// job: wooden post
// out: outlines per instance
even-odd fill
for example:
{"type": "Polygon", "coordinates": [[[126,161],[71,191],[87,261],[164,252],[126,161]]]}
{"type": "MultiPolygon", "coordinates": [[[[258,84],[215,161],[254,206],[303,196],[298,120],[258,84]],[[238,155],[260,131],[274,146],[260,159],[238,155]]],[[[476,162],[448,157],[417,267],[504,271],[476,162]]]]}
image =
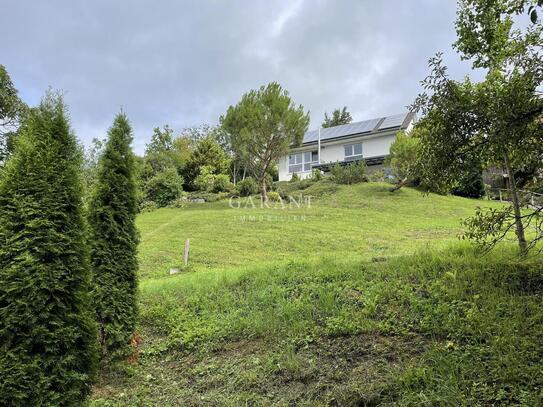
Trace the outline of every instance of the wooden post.
{"type": "Polygon", "coordinates": [[[503,190],[499,189],[499,197],[501,203],[502,201],[502,191],[503,190]]]}
{"type": "Polygon", "coordinates": [[[187,238],[185,242],[184,251],[184,265],[186,266],[188,265],[189,257],[190,244],[190,240],[187,238]]]}

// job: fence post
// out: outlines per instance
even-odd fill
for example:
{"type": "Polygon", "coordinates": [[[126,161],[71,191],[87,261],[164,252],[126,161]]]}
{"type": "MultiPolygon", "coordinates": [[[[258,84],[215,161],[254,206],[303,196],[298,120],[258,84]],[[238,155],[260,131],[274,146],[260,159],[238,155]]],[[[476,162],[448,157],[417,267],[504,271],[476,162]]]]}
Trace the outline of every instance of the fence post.
{"type": "Polygon", "coordinates": [[[188,264],[189,258],[190,240],[187,238],[185,242],[184,251],[184,265],[187,266],[188,264]]]}

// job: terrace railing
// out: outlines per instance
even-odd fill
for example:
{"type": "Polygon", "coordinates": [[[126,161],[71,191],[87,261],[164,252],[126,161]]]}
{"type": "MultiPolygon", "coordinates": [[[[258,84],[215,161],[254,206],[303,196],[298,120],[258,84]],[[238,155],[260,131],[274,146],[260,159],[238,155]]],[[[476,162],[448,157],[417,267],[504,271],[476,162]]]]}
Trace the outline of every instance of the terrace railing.
{"type": "MultiPolygon", "coordinates": [[[[520,201],[522,206],[538,209],[543,208],[543,194],[534,192],[533,191],[519,190],[518,192],[520,201]]],[[[488,191],[487,195],[489,199],[493,199],[498,200],[498,198],[501,202],[508,201],[512,201],[510,189],[503,189],[493,188],[488,191]]]]}

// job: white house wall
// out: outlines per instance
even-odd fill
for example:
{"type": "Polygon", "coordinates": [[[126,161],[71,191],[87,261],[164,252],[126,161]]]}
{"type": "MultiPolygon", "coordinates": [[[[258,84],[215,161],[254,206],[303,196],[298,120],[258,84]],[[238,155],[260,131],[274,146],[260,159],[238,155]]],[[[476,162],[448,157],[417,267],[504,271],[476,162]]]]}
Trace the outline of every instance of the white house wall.
{"type": "MultiPolygon", "coordinates": [[[[389,155],[390,147],[394,140],[396,132],[368,136],[361,136],[343,139],[331,142],[322,143],[321,148],[321,163],[334,163],[340,161],[344,161],[344,145],[362,142],[362,150],[364,158],[389,155]]],[[[288,171],[288,155],[280,158],[278,166],[279,180],[281,181],[290,180],[292,175],[288,171]]],[[[316,151],[318,148],[316,144],[313,145],[294,149],[290,153],[295,153],[311,151],[316,151]]],[[[311,171],[306,172],[299,172],[298,174],[301,179],[307,178],[311,175],[311,171]]]]}

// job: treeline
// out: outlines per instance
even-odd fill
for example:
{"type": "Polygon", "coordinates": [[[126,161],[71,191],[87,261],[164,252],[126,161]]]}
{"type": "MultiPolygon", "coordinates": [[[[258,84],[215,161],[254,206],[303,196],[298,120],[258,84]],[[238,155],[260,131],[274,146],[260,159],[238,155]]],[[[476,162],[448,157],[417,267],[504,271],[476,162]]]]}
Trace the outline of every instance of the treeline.
{"type": "MultiPolygon", "coordinates": [[[[309,117],[301,105],[296,106],[285,89],[275,82],[244,94],[237,105],[229,107],[225,115],[221,116],[217,126],[205,125],[183,129],[177,136],[168,125],[155,128],[142,157],[136,157],[137,188],[138,206],[140,210],[181,204],[186,198],[214,199],[218,197],[232,195],[248,195],[260,192],[264,198],[278,176],[276,165],[280,156],[286,154],[292,144],[300,144],[308,127],[309,117]]],[[[97,159],[104,145],[103,141],[94,140],[91,147],[85,154],[85,181],[89,192],[96,182],[97,170],[97,159]]],[[[333,120],[350,120],[342,116],[333,120]]]]}
{"type": "MultiPolygon", "coordinates": [[[[209,199],[211,194],[235,194],[239,192],[235,185],[241,180],[250,177],[246,167],[235,158],[220,126],[205,125],[184,129],[177,136],[169,126],[154,128],[150,141],[146,146],[143,156],[135,158],[138,209],[175,205],[178,201],[191,197],[205,197],[209,199]]],[[[89,191],[96,181],[97,169],[96,157],[103,147],[103,142],[94,139],[92,147],[86,151],[86,179],[89,191]]],[[[272,178],[277,175],[270,171],[269,177],[272,178]]]]}

